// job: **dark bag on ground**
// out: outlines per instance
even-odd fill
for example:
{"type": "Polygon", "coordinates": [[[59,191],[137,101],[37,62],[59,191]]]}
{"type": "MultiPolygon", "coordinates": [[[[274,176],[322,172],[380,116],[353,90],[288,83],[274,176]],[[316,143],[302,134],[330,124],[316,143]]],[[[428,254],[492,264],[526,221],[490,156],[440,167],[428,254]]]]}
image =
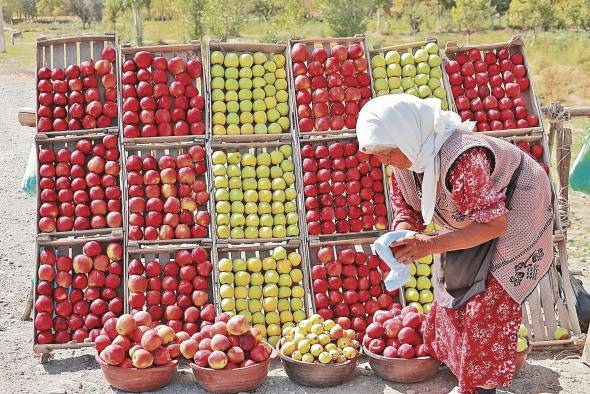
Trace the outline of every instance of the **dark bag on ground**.
{"type": "Polygon", "coordinates": [[[590,323],[590,294],[585,290],[583,286],[582,281],[576,278],[570,273],[568,273],[571,284],[573,289],[575,305],[580,327],[582,333],[587,333],[590,323]]]}

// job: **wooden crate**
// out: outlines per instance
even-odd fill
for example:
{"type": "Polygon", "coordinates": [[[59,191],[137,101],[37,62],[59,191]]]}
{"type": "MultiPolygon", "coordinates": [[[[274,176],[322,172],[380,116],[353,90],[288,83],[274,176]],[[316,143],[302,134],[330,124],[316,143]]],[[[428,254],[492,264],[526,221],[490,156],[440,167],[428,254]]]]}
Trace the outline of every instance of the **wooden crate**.
{"type": "MultiPolygon", "coordinates": [[[[509,41],[491,44],[459,46],[456,42],[448,42],[445,51],[446,58],[443,64],[446,64],[450,60],[454,60],[457,54],[466,52],[472,49],[476,49],[481,52],[494,51],[499,49],[508,48],[511,54],[520,53],[524,56],[524,64],[527,70],[527,74],[530,84],[529,88],[520,94],[527,100],[527,107],[528,112],[537,116],[539,120],[539,125],[534,127],[512,129],[492,131],[487,131],[482,133],[490,136],[501,137],[518,136],[542,133],[543,129],[542,116],[536,94],[535,94],[531,77],[531,70],[526,60],[524,49],[524,42],[520,36],[513,36],[509,41]]],[[[451,100],[450,108],[457,112],[455,101],[451,92],[449,91],[451,100]]]]}
{"type": "MultiPolygon", "coordinates": [[[[98,235],[90,238],[84,237],[79,237],[67,239],[37,239],[35,245],[35,259],[33,277],[33,322],[38,314],[35,307],[35,302],[37,298],[37,294],[39,259],[40,253],[44,250],[51,250],[58,256],[67,256],[71,258],[82,253],[83,247],[85,243],[92,240],[97,241],[102,245],[104,254],[106,245],[112,242],[117,242],[123,245],[123,234],[114,235],[110,234],[104,235],[98,235]]],[[[33,325],[32,333],[33,337],[33,351],[41,355],[41,361],[46,362],[49,358],[51,352],[55,350],[68,349],[78,349],[88,347],[93,347],[94,343],[88,338],[83,342],[70,341],[66,343],[39,344],[37,341],[37,331],[33,325]]],[[[116,291],[118,296],[122,298],[125,304],[124,293],[124,286],[123,275],[121,275],[121,281],[119,286],[116,291]]],[[[124,264],[124,260],[121,260],[122,269],[125,270],[124,264]]],[[[71,286],[68,290],[68,295],[72,288],[71,286]]],[[[51,283],[55,288],[55,282],[51,283]]],[[[53,315],[55,318],[55,311],[53,315]]]]}
{"type": "MultiPolygon", "coordinates": [[[[206,146],[202,136],[176,136],[174,137],[166,137],[165,142],[139,143],[128,140],[122,142],[123,148],[122,155],[126,161],[129,156],[136,155],[142,157],[152,156],[157,159],[165,155],[176,157],[181,154],[187,153],[189,148],[194,145],[206,146]]],[[[128,195],[127,170],[124,165],[122,168],[123,173],[121,178],[125,180],[124,196],[125,202],[123,209],[123,215],[126,220],[126,225],[127,239],[130,247],[163,244],[161,243],[172,244],[197,243],[210,241],[213,229],[213,225],[209,223],[208,230],[208,236],[203,238],[198,238],[159,240],[132,240],[128,238],[128,232],[129,226],[128,221],[130,213],[128,207],[129,196],[128,195]]],[[[205,181],[208,191],[211,192],[211,184],[209,178],[209,168],[205,173],[197,177],[196,180],[205,181]]],[[[197,211],[212,212],[211,197],[206,204],[197,207],[197,211]]],[[[205,161],[206,165],[209,166],[209,162],[205,161]]]]}
{"type": "MultiPolygon", "coordinates": [[[[213,265],[216,258],[216,252],[212,245],[212,240],[205,240],[198,243],[189,242],[180,244],[170,244],[163,242],[158,244],[142,245],[130,244],[128,243],[125,256],[124,286],[125,298],[125,312],[130,314],[128,281],[129,275],[128,269],[131,259],[139,259],[145,267],[146,262],[157,261],[162,266],[174,260],[177,250],[186,250],[190,251],[199,246],[205,248],[208,252],[209,256],[209,260],[213,265]]],[[[217,280],[214,279],[214,270],[207,277],[207,292],[209,297],[208,304],[213,304],[215,300],[215,296],[213,283],[217,280]]],[[[165,275],[161,274],[161,278],[165,275]]],[[[144,302],[144,307],[147,306],[144,302]]]]}
{"type": "MultiPolygon", "coordinates": [[[[216,258],[214,265],[214,288],[216,304],[218,313],[222,313],[221,303],[222,299],[220,293],[221,282],[219,278],[220,272],[218,264],[220,260],[226,258],[231,260],[240,258],[245,261],[249,258],[253,257],[257,257],[262,260],[268,257],[272,256],[273,249],[280,246],[285,248],[288,254],[297,250],[302,257],[301,264],[297,267],[303,272],[303,279],[299,285],[303,287],[304,293],[303,299],[305,316],[310,316],[311,310],[311,299],[309,295],[311,291],[309,287],[310,279],[310,270],[308,264],[309,260],[306,254],[307,250],[302,241],[298,239],[290,239],[292,240],[279,242],[262,242],[254,244],[233,244],[217,245],[216,258]]],[[[263,268],[260,272],[266,272],[263,268]]]]}
{"type": "Polygon", "coordinates": [[[289,49],[288,66],[290,70],[290,75],[292,79],[291,83],[293,87],[293,94],[291,98],[292,102],[291,104],[294,109],[293,114],[293,121],[295,124],[295,129],[298,136],[302,139],[306,139],[316,135],[323,136],[328,136],[345,134],[350,133],[356,133],[356,128],[352,129],[344,128],[340,130],[314,131],[308,132],[301,132],[299,125],[299,117],[297,113],[296,94],[294,87],[295,76],[293,74],[293,63],[290,52],[293,46],[298,43],[302,43],[306,46],[309,57],[315,48],[323,48],[329,52],[331,47],[335,45],[344,45],[359,44],[363,47],[364,51],[363,57],[369,62],[366,72],[369,75],[371,83],[370,88],[372,93],[372,97],[374,97],[373,79],[371,75],[371,69],[369,55],[369,50],[367,40],[364,35],[357,35],[353,37],[315,38],[309,39],[293,39],[289,40],[289,49]]]}
{"type": "MultiPolygon", "coordinates": [[[[422,41],[390,46],[375,48],[370,51],[371,59],[375,55],[379,54],[383,56],[390,51],[398,51],[400,54],[405,53],[409,53],[414,54],[417,50],[422,48],[429,43],[433,43],[438,45],[438,40],[433,37],[429,37],[422,41]]],[[[441,86],[445,90],[447,103],[450,111],[453,100],[447,75],[444,70],[444,65],[441,64],[442,75],[440,79],[441,86]]],[[[439,47],[438,55],[443,59],[443,56],[439,47]]],[[[374,89],[374,94],[377,95],[375,88],[374,89]]],[[[373,78],[373,87],[375,82],[373,78]]]]}
{"type": "MultiPolygon", "coordinates": [[[[345,235],[349,235],[353,234],[358,237],[378,236],[388,231],[389,227],[393,220],[393,211],[391,205],[389,185],[384,165],[381,165],[383,176],[383,184],[384,188],[383,192],[385,201],[384,201],[387,211],[387,215],[388,225],[386,229],[380,230],[376,229],[372,230],[364,230],[359,232],[337,233],[328,234],[310,235],[308,231],[306,219],[305,198],[304,192],[300,193],[300,201],[302,220],[304,233],[307,238],[316,242],[326,239],[326,240],[345,235]]],[[[301,139],[299,142],[301,147],[309,144],[314,147],[321,145],[329,145],[330,143],[339,142],[343,143],[352,142],[356,143],[356,135],[349,133],[322,137],[314,135],[308,139],[301,139]]],[[[303,158],[301,155],[299,166],[299,175],[303,181],[304,172],[302,165],[303,158]]],[[[301,148],[297,151],[301,152],[301,148]]]]}
{"type": "MultiPolygon", "coordinates": [[[[63,148],[67,149],[71,152],[76,149],[76,143],[81,140],[86,139],[96,142],[100,142],[106,135],[113,134],[118,135],[117,129],[104,129],[100,132],[71,135],[47,136],[46,133],[39,133],[35,135],[35,143],[37,159],[37,174],[39,174],[40,164],[38,158],[40,149],[49,148],[56,152],[63,148]]],[[[124,184],[122,176],[122,172],[124,168],[124,162],[122,158],[122,151],[119,143],[118,148],[120,153],[118,161],[120,165],[121,169],[118,176],[118,185],[121,190],[121,201],[122,209],[121,214],[123,218],[123,226],[115,228],[89,229],[87,230],[74,230],[61,232],[55,231],[51,233],[45,233],[39,232],[38,224],[40,219],[39,210],[42,203],[40,197],[40,193],[37,193],[36,218],[35,228],[39,239],[43,239],[47,240],[64,237],[93,236],[99,234],[112,234],[114,235],[122,233],[126,220],[123,209],[126,200],[124,198],[124,184]]]]}
{"type": "MultiPolygon", "coordinates": [[[[323,248],[328,248],[332,250],[335,259],[338,259],[338,253],[345,249],[353,249],[357,252],[362,252],[368,257],[373,255],[377,255],[374,249],[373,244],[377,237],[369,236],[357,237],[353,234],[343,236],[329,240],[309,243],[307,252],[309,259],[309,266],[310,272],[308,276],[310,280],[309,286],[310,290],[309,295],[311,298],[310,303],[314,313],[318,313],[315,304],[315,294],[313,288],[313,279],[311,279],[311,269],[315,266],[323,264],[318,257],[318,251],[323,248]]],[[[403,289],[391,293],[394,303],[399,303],[405,305],[403,298],[403,289]]],[[[381,295],[386,291],[383,282],[384,277],[380,283],[381,295]]],[[[371,296],[370,300],[376,300],[378,296],[371,296]]],[[[370,284],[368,290],[375,286],[370,284]]],[[[383,270],[378,268],[379,272],[382,274],[383,270]]],[[[360,303],[365,304],[366,301],[360,303]]],[[[380,263],[384,265],[386,263],[380,263]]]]}
{"type": "MultiPolygon", "coordinates": [[[[113,47],[118,53],[118,47],[119,43],[116,33],[106,33],[103,35],[87,35],[67,37],[61,37],[53,39],[48,39],[44,37],[37,38],[36,49],[36,71],[43,66],[45,66],[51,69],[56,68],[65,68],[69,65],[76,64],[88,59],[96,60],[101,58],[101,51],[107,47],[113,47]]],[[[72,130],[45,132],[44,135],[51,136],[85,134],[91,132],[105,131],[103,127],[98,129],[72,130]]],[[[119,53],[113,65],[115,74],[117,77],[117,101],[120,102],[120,75],[118,71],[120,67],[119,53]]],[[[35,120],[37,125],[39,120],[37,113],[39,106],[37,99],[39,93],[36,84],[35,88],[36,95],[35,120]]],[[[120,109],[119,112],[119,118],[113,121],[110,127],[117,128],[120,121],[120,109]]],[[[101,82],[98,80],[98,88],[102,97],[104,97],[104,88],[101,82]]]]}
{"type": "Polygon", "coordinates": [[[291,73],[291,69],[289,66],[289,53],[288,46],[282,43],[272,44],[242,43],[223,43],[212,40],[208,43],[206,60],[207,82],[209,88],[207,105],[209,119],[211,120],[213,116],[212,107],[212,89],[211,85],[212,79],[211,72],[211,53],[217,51],[224,53],[249,54],[260,52],[267,55],[280,54],[285,57],[285,63],[284,67],[287,74],[286,78],[288,86],[287,86],[289,113],[287,116],[289,120],[289,129],[279,134],[253,134],[223,135],[214,135],[212,121],[209,122],[208,132],[213,141],[242,142],[250,141],[255,142],[274,140],[288,135],[293,136],[295,132],[295,128],[293,124],[293,107],[291,105],[291,99],[293,95],[293,89],[291,73]]]}
{"type": "MultiPolygon", "coordinates": [[[[162,45],[137,47],[121,46],[121,65],[128,60],[133,60],[134,55],[140,51],[146,51],[152,53],[153,57],[161,56],[170,59],[174,57],[180,57],[187,61],[189,60],[196,59],[200,61],[203,69],[201,77],[193,80],[193,85],[196,86],[200,94],[205,99],[205,107],[203,110],[203,121],[205,124],[205,133],[200,137],[205,137],[207,133],[209,121],[207,106],[208,100],[208,91],[205,62],[203,58],[203,49],[200,41],[196,41],[186,44],[162,45]]],[[[130,141],[137,144],[144,143],[154,143],[174,141],[176,136],[166,137],[151,137],[125,138],[121,132],[122,138],[126,141],[130,141]]],[[[124,127],[122,120],[122,112],[123,99],[119,99],[119,123],[124,127]]],[[[168,72],[168,85],[174,81],[174,77],[168,72]]],[[[122,76],[121,66],[118,69],[119,77],[120,81],[122,76]]]]}
{"type": "Polygon", "coordinates": [[[299,171],[297,170],[299,153],[298,148],[291,136],[285,135],[278,140],[263,142],[228,142],[214,141],[209,143],[207,152],[209,177],[211,182],[211,205],[212,221],[215,232],[213,236],[217,244],[232,244],[255,243],[274,242],[289,241],[300,238],[303,234],[302,230],[302,208],[300,196],[302,194],[298,192],[295,200],[297,207],[298,222],[299,234],[295,236],[289,236],[278,238],[242,238],[238,239],[224,238],[220,238],[217,233],[218,226],[216,215],[215,189],[213,185],[214,178],[212,156],[215,151],[249,153],[256,155],[263,152],[271,152],[278,149],[281,145],[289,145],[292,149],[292,159],[294,163],[295,184],[293,186],[297,192],[302,189],[302,182],[299,171]]]}

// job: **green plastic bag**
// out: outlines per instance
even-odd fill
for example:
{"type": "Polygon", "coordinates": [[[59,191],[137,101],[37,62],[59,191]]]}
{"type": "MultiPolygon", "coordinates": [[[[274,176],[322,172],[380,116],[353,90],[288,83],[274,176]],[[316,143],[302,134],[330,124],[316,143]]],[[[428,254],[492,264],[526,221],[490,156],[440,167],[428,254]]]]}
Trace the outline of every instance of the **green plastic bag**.
{"type": "Polygon", "coordinates": [[[590,195],[590,128],[586,134],[583,145],[576,159],[570,172],[569,183],[570,186],[573,190],[585,193],[590,195]]]}

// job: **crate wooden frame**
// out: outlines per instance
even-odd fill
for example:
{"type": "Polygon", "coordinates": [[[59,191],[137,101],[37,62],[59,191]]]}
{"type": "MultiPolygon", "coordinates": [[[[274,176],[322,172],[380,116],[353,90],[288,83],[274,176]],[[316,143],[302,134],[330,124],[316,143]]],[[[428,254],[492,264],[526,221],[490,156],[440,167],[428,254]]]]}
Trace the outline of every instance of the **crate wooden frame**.
{"type": "Polygon", "coordinates": [[[290,53],[288,44],[282,43],[271,44],[263,43],[233,43],[221,42],[217,40],[209,40],[206,50],[206,65],[203,67],[207,69],[206,79],[207,77],[208,93],[207,108],[210,121],[207,130],[208,136],[212,142],[255,142],[270,141],[287,136],[292,137],[295,135],[295,126],[292,119],[294,110],[291,101],[294,90],[291,74],[292,70],[289,66],[290,53]],[[290,124],[289,131],[276,134],[253,134],[223,135],[214,135],[212,131],[213,127],[212,120],[213,115],[212,110],[212,97],[211,76],[210,72],[211,68],[211,52],[218,51],[225,53],[252,54],[258,51],[267,55],[280,54],[285,57],[285,69],[286,73],[288,98],[287,103],[289,110],[288,116],[290,124]]]}
{"type": "MultiPolygon", "coordinates": [[[[414,54],[416,49],[421,49],[429,43],[435,43],[439,48],[438,54],[442,61],[444,57],[443,49],[440,46],[436,37],[426,37],[424,41],[420,41],[377,48],[370,50],[371,59],[376,54],[384,55],[390,51],[406,52],[414,54]]],[[[444,61],[441,64],[442,75],[440,79],[441,85],[444,88],[448,105],[448,110],[451,110],[451,103],[454,103],[447,74],[444,69],[444,61]]],[[[373,91],[374,94],[376,98],[376,91],[373,91]]],[[[373,87],[374,85],[374,79],[373,81],[373,87]]]]}
{"type": "MultiPolygon", "coordinates": [[[[121,66],[117,69],[118,75],[118,80],[121,81],[122,75],[122,64],[128,60],[133,60],[133,56],[140,51],[145,51],[149,52],[154,56],[161,56],[170,59],[177,56],[182,58],[186,61],[196,59],[200,61],[202,65],[202,73],[201,78],[191,79],[194,85],[199,91],[200,95],[204,98],[205,104],[203,111],[203,121],[205,125],[205,133],[200,135],[188,135],[191,137],[197,137],[206,138],[208,135],[208,125],[210,121],[207,106],[209,94],[205,66],[204,51],[202,43],[198,40],[194,40],[186,44],[159,45],[151,46],[132,47],[128,44],[120,47],[121,66]]],[[[121,137],[125,142],[129,141],[137,144],[148,143],[159,143],[175,141],[175,136],[144,137],[130,138],[124,138],[121,130],[121,137]]],[[[123,109],[123,99],[122,95],[119,99],[119,122],[122,131],[124,126],[122,121],[123,109]]],[[[169,72],[167,72],[168,78],[167,86],[174,80],[169,72]]],[[[122,88],[122,82],[119,82],[122,88]]],[[[122,94],[120,88],[120,95],[122,94]]]]}
{"type": "MultiPolygon", "coordinates": [[[[458,53],[464,53],[472,49],[480,51],[489,51],[506,48],[512,53],[521,53],[524,58],[524,64],[527,70],[527,77],[529,78],[530,86],[526,91],[521,93],[526,99],[528,103],[527,110],[538,117],[539,121],[539,125],[534,127],[509,129],[503,130],[481,132],[485,135],[499,137],[522,136],[527,135],[542,134],[544,131],[543,119],[540,106],[533,86],[534,84],[531,78],[531,69],[528,64],[524,49],[524,42],[521,35],[513,36],[509,41],[490,44],[479,44],[459,46],[455,41],[446,42],[445,55],[443,59],[443,66],[450,60],[454,60],[454,56],[458,53]]],[[[449,91],[452,105],[448,105],[454,112],[458,112],[452,92],[449,91]]],[[[446,68],[444,67],[442,72],[446,74],[446,68]]],[[[447,81],[449,76],[447,75],[447,81]]]]}
{"type": "MultiPolygon", "coordinates": [[[[101,51],[106,47],[110,47],[114,48],[117,54],[113,67],[117,82],[116,84],[118,113],[115,123],[107,128],[117,128],[121,124],[120,119],[121,86],[120,77],[120,66],[119,43],[117,33],[106,33],[102,35],[86,35],[66,37],[61,37],[53,39],[48,39],[45,37],[38,37],[36,44],[36,71],[43,66],[51,68],[60,67],[65,69],[69,64],[78,64],[82,61],[89,59],[95,60],[100,59],[101,51]]],[[[93,129],[86,129],[43,132],[36,132],[39,134],[43,134],[49,137],[54,136],[87,134],[93,132],[98,132],[106,128],[97,128],[93,129]]],[[[35,99],[35,128],[38,123],[38,114],[39,104],[37,98],[39,94],[36,83],[35,90],[36,94],[35,99]]],[[[104,93],[104,88],[101,82],[98,82],[98,88],[102,97],[104,93]]],[[[35,76],[37,83],[38,81],[37,74],[35,76]]],[[[67,119],[70,119],[69,112],[67,119]]]]}
{"type": "MultiPolygon", "coordinates": [[[[39,209],[41,205],[40,192],[36,193],[36,221],[35,226],[38,240],[47,240],[66,237],[76,237],[83,236],[90,237],[102,234],[110,234],[114,236],[122,233],[126,223],[126,219],[124,213],[125,196],[126,184],[123,177],[124,162],[119,137],[119,143],[118,148],[120,153],[118,161],[121,169],[118,176],[118,185],[121,190],[121,214],[123,218],[122,227],[112,228],[106,227],[101,229],[73,230],[61,232],[57,231],[49,233],[40,232],[38,223],[40,218],[39,209]]],[[[92,141],[100,140],[107,135],[118,135],[118,130],[111,128],[109,129],[94,129],[98,132],[90,133],[80,133],[73,135],[45,136],[46,133],[37,133],[35,136],[35,143],[37,167],[37,190],[39,190],[39,171],[41,164],[38,159],[40,148],[50,147],[55,152],[62,148],[68,148],[68,150],[74,148],[77,142],[84,139],[88,139],[92,141]]]]}
{"type": "MultiPolygon", "coordinates": [[[[46,248],[54,249],[57,255],[67,255],[71,257],[82,254],[83,246],[87,241],[96,241],[104,245],[111,242],[120,242],[125,250],[123,233],[115,234],[96,235],[92,237],[84,237],[49,239],[36,239],[35,244],[35,258],[33,276],[33,297],[32,301],[33,323],[37,314],[35,306],[35,302],[37,298],[38,272],[40,251],[46,248]]],[[[70,349],[80,349],[90,347],[94,347],[94,343],[88,338],[83,342],[70,341],[66,343],[60,344],[55,343],[51,344],[38,344],[36,340],[36,335],[37,331],[33,324],[32,328],[33,342],[33,352],[41,355],[41,363],[49,361],[50,353],[57,350],[70,349]]],[[[127,301],[123,291],[126,286],[122,275],[121,275],[121,281],[117,293],[122,299],[125,304],[127,301]]],[[[123,258],[120,262],[124,270],[126,270],[125,257],[125,252],[123,258]]]]}
{"type": "MultiPolygon", "coordinates": [[[[330,240],[334,238],[341,238],[341,236],[348,236],[353,235],[360,238],[381,235],[388,232],[394,218],[391,203],[389,182],[385,167],[382,163],[381,167],[383,174],[383,180],[385,204],[387,211],[388,228],[383,230],[372,230],[357,232],[339,233],[311,235],[308,232],[306,217],[305,198],[303,188],[299,194],[301,210],[301,216],[303,221],[302,228],[307,239],[311,242],[318,242],[324,240],[330,240]]],[[[356,142],[356,134],[350,133],[340,133],[339,135],[325,136],[314,135],[312,138],[299,140],[299,146],[298,153],[300,161],[298,164],[299,168],[299,177],[303,180],[303,174],[301,148],[303,145],[310,144],[313,146],[322,145],[327,145],[333,142],[347,142],[351,141],[356,142]]]]}
{"type": "MultiPolygon", "coordinates": [[[[310,278],[309,289],[310,300],[313,313],[317,313],[315,306],[315,294],[313,290],[313,280],[311,275],[311,271],[314,266],[322,264],[317,257],[317,252],[324,247],[331,247],[337,257],[338,252],[344,249],[354,248],[358,252],[363,252],[368,256],[373,255],[378,256],[374,249],[373,243],[377,240],[377,236],[362,236],[360,237],[356,234],[350,235],[329,240],[311,241],[307,244],[307,254],[309,259],[308,267],[310,271],[308,277],[310,278]]],[[[405,302],[403,294],[404,290],[403,287],[398,289],[397,301],[394,296],[394,303],[397,302],[405,307],[405,302]]],[[[385,286],[381,283],[382,293],[386,292],[385,286]]],[[[376,300],[376,297],[371,296],[371,299],[376,300]]]]}
{"type": "Polygon", "coordinates": [[[273,141],[257,142],[235,142],[213,141],[209,142],[207,150],[208,167],[210,183],[211,221],[215,230],[213,236],[216,245],[233,244],[252,244],[286,242],[296,239],[303,239],[302,224],[302,209],[299,191],[303,185],[301,176],[297,170],[299,152],[294,140],[288,135],[286,135],[273,141]],[[238,151],[242,153],[255,153],[260,151],[270,151],[278,149],[281,145],[289,145],[292,149],[292,160],[294,163],[294,169],[295,181],[294,188],[298,192],[295,200],[297,208],[299,235],[290,237],[274,238],[254,238],[250,239],[246,238],[235,239],[229,238],[220,238],[217,234],[217,226],[215,206],[215,194],[212,157],[213,152],[220,150],[226,152],[229,150],[238,151]]]}
{"type": "MultiPolygon", "coordinates": [[[[121,156],[126,160],[131,155],[138,155],[143,158],[146,155],[151,155],[158,159],[165,154],[174,157],[187,152],[189,148],[194,145],[199,145],[206,149],[205,139],[201,136],[190,136],[182,136],[168,137],[167,142],[136,143],[133,141],[122,141],[123,150],[121,156]]],[[[124,164],[122,167],[122,176],[125,182],[124,194],[125,204],[122,211],[125,218],[127,227],[125,229],[126,239],[129,247],[163,244],[173,244],[196,243],[211,241],[213,226],[212,219],[208,228],[208,236],[203,238],[196,238],[161,240],[130,240],[128,236],[129,228],[128,188],[127,177],[128,173],[124,164]]],[[[211,184],[209,176],[209,167],[206,172],[197,178],[205,181],[209,194],[211,190],[211,184]]],[[[196,211],[206,211],[211,212],[211,197],[205,205],[199,205],[196,211]]],[[[205,159],[206,165],[209,166],[209,159],[205,159]]]]}
{"type": "Polygon", "coordinates": [[[215,283],[214,287],[216,292],[216,307],[217,313],[222,313],[219,276],[220,272],[218,266],[219,259],[226,258],[232,259],[237,258],[241,258],[245,260],[250,257],[259,257],[262,259],[270,256],[271,251],[275,248],[281,246],[285,248],[287,252],[298,251],[302,257],[301,264],[297,267],[303,272],[303,278],[301,284],[304,290],[304,311],[307,317],[311,315],[313,300],[308,298],[311,291],[309,286],[311,271],[309,267],[309,262],[306,243],[300,239],[291,239],[287,241],[273,242],[262,242],[254,244],[253,243],[216,245],[216,259],[214,263],[215,283]]]}
{"type": "MultiPolygon", "coordinates": [[[[217,259],[216,250],[213,246],[212,240],[207,239],[200,242],[192,242],[171,244],[164,241],[148,245],[139,245],[128,241],[126,247],[124,257],[125,261],[124,272],[124,289],[125,299],[124,312],[129,314],[129,296],[128,281],[129,275],[128,271],[129,263],[132,259],[139,258],[143,265],[149,261],[157,261],[162,266],[173,260],[177,250],[192,250],[199,246],[204,248],[208,251],[211,264],[215,265],[214,261],[217,259]]],[[[207,279],[208,285],[207,291],[210,303],[215,305],[214,283],[217,281],[214,277],[214,268],[210,275],[207,279]]]]}
{"type": "Polygon", "coordinates": [[[290,39],[288,45],[289,50],[288,65],[290,71],[291,83],[293,87],[293,93],[291,99],[291,103],[293,110],[293,122],[297,136],[302,140],[310,138],[314,136],[326,137],[351,133],[356,134],[356,128],[352,129],[344,128],[340,130],[314,131],[308,132],[302,132],[299,127],[299,118],[297,113],[296,94],[294,87],[293,63],[291,56],[291,50],[294,44],[300,43],[305,45],[309,56],[314,48],[323,48],[328,50],[334,45],[343,45],[358,44],[362,45],[364,52],[363,57],[368,61],[368,67],[366,71],[370,79],[370,88],[372,96],[371,98],[375,98],[375,93],[369,54],[368,39],[363,35],[356,35],[352,37],[314,38],[308,39],[290,39]]]}

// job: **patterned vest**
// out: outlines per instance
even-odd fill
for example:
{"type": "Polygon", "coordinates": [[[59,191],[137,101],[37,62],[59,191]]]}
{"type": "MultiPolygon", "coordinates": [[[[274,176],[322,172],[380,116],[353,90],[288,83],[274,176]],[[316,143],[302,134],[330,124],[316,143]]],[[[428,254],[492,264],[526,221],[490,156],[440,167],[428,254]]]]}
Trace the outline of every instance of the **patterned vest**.
{"type": "MultiPolygon", "coordinates": [[[[546,173],[534,160],[519,149],[506,141],[481,134],[456,131],[444,144],[440,152],[440,179],[438,183],[436,209],[434,220],[447,231],[459,230],[468,226],[471,222],[468,217],[461,213],[452,199],[451,192],[445,180],[452,165],[463,152],[475,147],[485,147],[492,153],[494,169],[491,175],[494,190],[504,192],[514,172],[518,167],[522,156],[524,156],[521,174],[518,178],[509,208],[506,232],[499,237],[489,270],[515,301],[522,304],[548,270],[553,260],[553,206],[551,186],[546,173]]],[[[402,194],[407,203],[419,213],[421,209],[420,189],[413,172],[394,168],[393,174],[396,178],[402,194]]]]}

